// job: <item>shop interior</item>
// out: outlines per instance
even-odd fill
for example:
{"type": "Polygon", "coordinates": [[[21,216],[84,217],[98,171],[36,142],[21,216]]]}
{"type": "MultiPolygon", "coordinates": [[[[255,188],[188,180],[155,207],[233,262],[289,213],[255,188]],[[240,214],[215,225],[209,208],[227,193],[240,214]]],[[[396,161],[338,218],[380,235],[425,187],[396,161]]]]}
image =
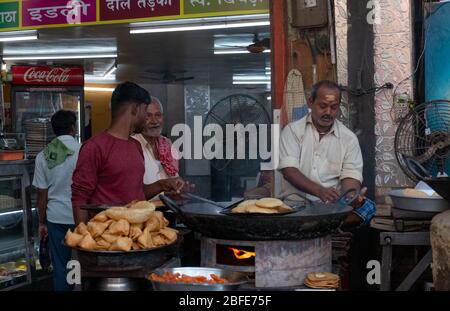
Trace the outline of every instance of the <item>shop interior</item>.
{"type": "MultiPolygon", "coordinates": [[[[2,133],[5,142],[17,145],[22,157],[29,160],[23,168],[33,175],[33,160],[39,150],[54,137],[50,130],[49,117],[59,109],[71,109],[78,113],[78,138],[81,142],[105,130],[111,121],[109,102],[114,87],[120,82],[131,81],[141,85],[161,101],[164,111],[164,126],[163,135],[174,140],[171,130],[175,124],[185,124],[194,127],[194,116],[202,116],[201,128],[208,123],[242,123],[271,124],[271,63],[269,14],[262,14],[248,18],[257,18],[265,25],[240,28],[174,32],[129,34],[131,28],[129,24],[39,29],[38,40],[1,43],[2,61],[3,86],[2,133]],[[80,66],[84,72],[84,83],[74,86],[48,86],[18,85],[14,83],[11,71],[11,66],[80,66]],[[252,109],[258,111],[259,115],[244,113],[252,109]],[[34,135],[40,136],[33,142],[26,140],[34,135]]],[[[33,257],[32,251],[38,254],[39,242],[36,222],[24,232],[21,207],[23,197],[31,201],[31,206],[35,206],[36,193],[22,187],[28,181],[18,178],[1,179],[0,220],[1,224],[0,245],[0,263],[14,264],[18,267],[17,282],[9,283],[10,288],[31,282],[31,275],[27,271],[27,256],[33,257]],[[27,250],[25,239],[34,244],[27,250]]],[[[180,175],[197,186],[197,194],[219,201],[229,201],[235,196],[242,196],[245,191],[256,186],[260,160],[210,161],[203,159],[180,159],[180,175]]],[[[35,221],[38,215],[33,207],[31,216],[35,221]]],[[[36,269],[40,269],[42,265],[36,260],[36,269]]]]}

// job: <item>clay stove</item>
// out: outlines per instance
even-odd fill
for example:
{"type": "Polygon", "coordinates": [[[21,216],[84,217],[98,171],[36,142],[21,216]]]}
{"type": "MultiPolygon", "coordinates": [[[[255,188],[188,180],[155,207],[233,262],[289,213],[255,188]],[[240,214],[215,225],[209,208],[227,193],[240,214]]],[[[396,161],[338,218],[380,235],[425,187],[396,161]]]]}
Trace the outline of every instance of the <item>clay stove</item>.
{"type": "Polygon", "coordinates": [[[317,238],[288,241],[274,240],[276,241],[242,241],[217,239],[206,237],[202,237],[201,242],[201,265],[207,267],[216,267],[235,271],[248,273],[251,278],[254,278],[254,287],[259,288],[296,287],[303,286],[303,281],[307,274],[311,272],[322,271],[331,272],[332,267],[331,236],[325,236],[317,238]]]}

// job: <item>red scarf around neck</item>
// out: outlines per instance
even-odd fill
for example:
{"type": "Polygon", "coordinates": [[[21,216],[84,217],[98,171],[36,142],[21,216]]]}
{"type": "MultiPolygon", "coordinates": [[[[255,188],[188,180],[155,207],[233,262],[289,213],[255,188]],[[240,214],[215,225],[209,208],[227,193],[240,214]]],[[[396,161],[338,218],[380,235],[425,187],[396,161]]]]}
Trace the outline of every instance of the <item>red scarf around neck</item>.
{"type": "Polygon", "coordinates": [[[179,165],[178,160],[173,157],[172,152],[172,145],[169,139],[163,136],[159,136],[157,139],[158,149],[158,153],[160,162],[166,172],[170,177],[176,177],[179,171],[179,165]]]}

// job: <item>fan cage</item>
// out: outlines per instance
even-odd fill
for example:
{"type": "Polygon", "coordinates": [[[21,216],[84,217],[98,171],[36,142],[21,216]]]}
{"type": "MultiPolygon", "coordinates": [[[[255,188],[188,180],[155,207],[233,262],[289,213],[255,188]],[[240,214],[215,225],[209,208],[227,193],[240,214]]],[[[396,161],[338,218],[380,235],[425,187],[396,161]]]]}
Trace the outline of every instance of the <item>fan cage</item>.
{"type": "Polygon", "coordinates": [[[271,127],[270,129],[271,121],[270,117],[264,106],[259,103],[254,97],[244,94],[235,94],[226,97],[220,100],[211,108],[206,117],[204,124],[205,128],[209,124],[216,124],[220,125],[224,133],[222,149],[223,151],[223,159],[212,159],[211,164],[215,169],[229,176],[253,177],[259,172],[260,168],[261,158],[259,152],[257,154],[257,159],[249,159],[249,152],[250,148],[257,148],[259,151],[259,139],[261,134],[258,125],[267,125],[267,132],[268,152],[271,148],[270,141],[271,127]],[[236,135],[231,138],[226,136],[226,124],[236,125],[241,124],[245,127],[251,124],[255,124],[259,136],[256,138],[257,146],[251,145],[251,140],[247,132],[245,136],[245,159],[237,159],[237,142],[236,135]],[[233,159],[226,159],[226,144],[232,139],[234,140],[234,155],[233,159]]]}
{"type": "Polygon", "coordinates": [[[421,104],[407,114],[400,123],[396,133],[394,146],[397,160],[402,170],[408,177],[414,181],[418,181],[418,179],[411,170],[409,170],[402,157],[413,158],[424,166],[434,178],[445,174],[450,175],[450,101],[446,100],[436,100],[421,104]]]}

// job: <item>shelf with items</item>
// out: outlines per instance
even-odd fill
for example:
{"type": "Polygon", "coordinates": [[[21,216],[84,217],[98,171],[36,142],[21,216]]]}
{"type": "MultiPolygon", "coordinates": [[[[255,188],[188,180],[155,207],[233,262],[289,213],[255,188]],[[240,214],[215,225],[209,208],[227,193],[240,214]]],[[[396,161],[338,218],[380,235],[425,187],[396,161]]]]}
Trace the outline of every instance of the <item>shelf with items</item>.
{"type": "Polygon", "coordinates": [[[37,217],[37,213],[31,209],[30,187],[32,170],[29,166],[33,164],[29,161],[0,161],[0,290],[9,290],[31,284],[35,266],[34,237],[34,233],[33,218],[37,217]]]}

